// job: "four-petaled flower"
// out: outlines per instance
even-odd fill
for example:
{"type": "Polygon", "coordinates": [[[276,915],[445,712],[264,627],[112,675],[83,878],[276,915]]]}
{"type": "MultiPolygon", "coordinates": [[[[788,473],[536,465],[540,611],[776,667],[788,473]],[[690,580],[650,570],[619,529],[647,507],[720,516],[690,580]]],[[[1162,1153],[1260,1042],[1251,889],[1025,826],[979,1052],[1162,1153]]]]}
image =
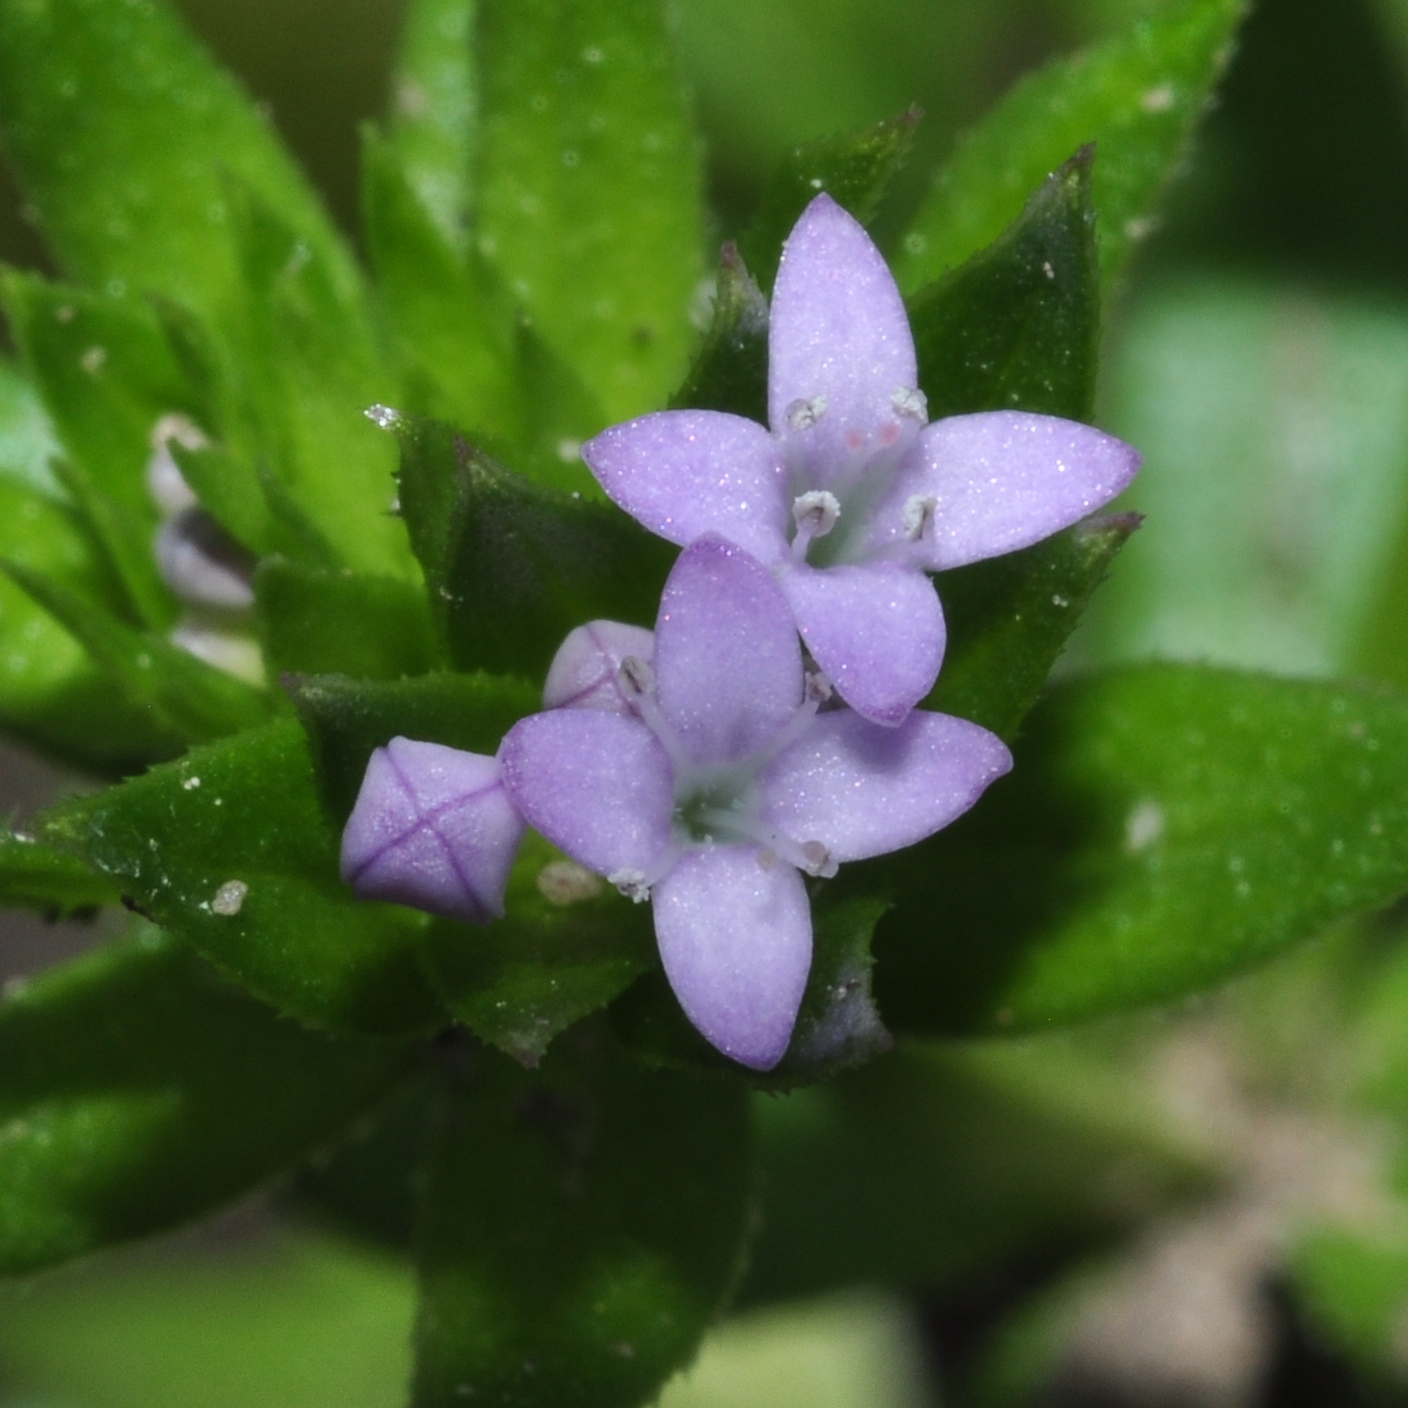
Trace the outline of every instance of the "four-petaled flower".
{"type": "Polygon", "coordinates": [[[746,549],[775,571],[812,657],[855,711],[880,724],[898,725],[935,684],[946,638],[939,601],[925,574],[1025,547],[1084,517],[1123,489],[1138,469],[1139,455],[1122,442],[1077,422],[1021,412],[992,412],[928,421],[906,312],[891,274],[861,226],[828,196],[819,195],[802,215],[786,244],[770,309],[768,405],[771,430],[740,416],[701,410],[665,411],[609,428],[583,446],[582,455],[611,498],[648,528],[682,547],[712,531],[746,549]]]}
{"type": "Polygon", "coordinates": [[[748,552],[717,535],[704,535],[681,555],[665,587],[655,631],[653,663],[629,655],[620,662],[623,707],[559,708],[523,719],[506,735],[499,753],[504,786],[527,822],[585,867],[604,875],[636,898],[653,900],[656,935],[665,972],[688,1017],[711,1043],[740,1063],[764,1071],[777,1064],[787,1047],[811,965],[811,919],[804,875],[833,875],[837,864],[909,846],[960,816],[1011,763],[1003,743],[977,724],[918,710],[897,728],[880,728],[846,708],[823,709],[830,688],[819,676],[807,678],[790,608],[775,577],[748,552]]]}

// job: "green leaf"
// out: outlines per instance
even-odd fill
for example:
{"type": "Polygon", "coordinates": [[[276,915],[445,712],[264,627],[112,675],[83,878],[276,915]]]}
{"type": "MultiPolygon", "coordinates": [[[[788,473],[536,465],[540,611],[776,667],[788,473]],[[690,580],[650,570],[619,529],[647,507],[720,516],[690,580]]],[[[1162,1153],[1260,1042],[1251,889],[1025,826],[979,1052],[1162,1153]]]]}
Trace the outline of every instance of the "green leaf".
{"type": "Polygon", "coordinates": [[[386,1090],[408,1063],[404,1051],[392,1045],[335,1040],[305,1030],[231,987],[182,946],[150,931],[44,975],[0,1001],[0,1113],[7,1135],[0,1153],[0,1270],[10,1274],[32,1271],[106,1244],[172,1226],[199,1215],[279,1171],[308,1148],[328,1138],[386,1090]]]}
{"type": "Polygon", "coordinates": [[[909,315],[918,357],[920,386],[927,396],[930,419],[979,411],[1016,409],[1085,421],[1092,420],[1099,363],[1100,303],[1094,208],[1091,202],[1092,147],[1084,149],[1053,174],[1028,202],[1020,217],[995,243],[909,300],[909,315]]]}
{"type": "Polygon", "coordinates": [[[1142,520],[1135,513],[1090,518],[1029,548],[941,573],[936,579],[949,632],[943,669],[924,706],[981,723],[1010,742],[1037,699],[1073,628],[1116,557],[1142,520]]]}
{"type": "Polygon", "coordinates": [[[480,251],[498,266],[549,346],[582,377],[612,422],[658,408],[680,378],[694,337],[688,314],[701,274],[702,214],[700,157],[669,51],[663,7],[655,0],[479,0],[478,59],[483,88],[479,133],[478,242],[480,251]]]}
{"type": "Polygon", "coordinates": [[[55,919],[117,901],[119,896],[110,881],[73,856],[43,844],[26,834],[12,833],[0,837],[0,906],[34,908],[55,919]]]}
{"type": "Polygon", "coordinates": [[[648,1400],[671,1373],[689,1361],[737,1276],[751,1224],[753,1186],[745,1089],[735,1083],[643,1069],[588,1031],[572,1051],[554,1051],[535,1076],[486,1051],[464,1086],[454,1092],[430,1169],[419,1237],[421,1293],[413,1403],[419,1408],[462,1404],[466,1385],[480,1400],[517,1405],[634,1405],[648,1400]]]}
{"type": "Polygon", "coordinates": [[[397,415],[388,421],[401,443],[400,505],[453,661],[460,667],[514,672],[540,679],[565,634],[587,620],[604,617],[651,625],[675,550],[643,530],[616,508],[536,485],[499,464],[447,425],[397,415]]]}
{"type": "Polygon", "coordinates": [[[339,827],[350,814],[372,751],[397,735],[485,754],[495,754],[504,733],[522,717],[541,708],[538,692],[520,680],[484,674],[437,673],[395,682],[356,680],[338,676],[292,677],[286,684],[307,732],[324,799],[339,827]]]}
{"type": "Polygon", "coordinates": [[[262,562],[254,578],[260,634],[266,666],[271,673],[293,671],[317,674],[337,673],[379,680],[424,674],[440,663],[438,643],[423,591],[400,578],[312,568],[273,557],[262,562]]]}
{"type": "Polygon", "coordinates": [[[433,982],[449,1009],[477,1035],[527,1066],[537,1066],[550,1042],[574,1023],[612,1001],[656,963],[653,931],[648,910],[630,903],[595,876],[569,860],[536,833],[527,834],[508,884],[505,917],[481,929],[444,920],[432,925],[426,937],[426,959],[433,982]]]}
{"type": "Polygon", "coordinates": [[[769,305],[732,241],[723,246],[710,326],[685,381],[671,399],[670,408],[703,408],[733,413],[767,424],[768,327],[769,305]]]}
{"type": "Polygon", "coordinates": [[[6,358],[0,358],[0,478],[54,497],[61,493],[51,468],[51,461],[61,452],[57,436],[39,393],[32,380],[6,358]]]}
{"type": "Polygon", "coordinates": [[[1256,278],[1204,274],[1169,277],[1145,288],[1123,319],[1116,355],[1106,368],[1101,418],[1109,429],[1144,452],[1145,463],[1127,498],[1158,526],[1132,543],[1120,563],[1118,589],[1098,596],[1074,645],[1086,665],[1157,657],[1191,659],[1289,674],[1373,673],[1393,684],[1408,683],[1401,664],[1408,635],[1400,552],[1408,505],[1408,315],[1383,300],[1256,278]]]}
{"type": "Polygon", "coordinates": [[[240,286],[240,267],[225,180],[231,174],[282,214],[348,297],[355,297],[359,279],[350,255],[267,121],[196,43],[168,6],[155,0],[137,6],[122,0],[5,0],[0,5],[0,133],[20,183],[61,265],[76,279],[118,297],[157,291],[219,321],[240,286]]]}
{"type": "Polygon", "coordinates": [[[136,630],[58,580],[14,562],[0,561],[0,569],[76,637],[116,688],[122,702],[130,709],[148,711],[162,735],[184,742],[205,741],[263,723],[277,710],[276,702],[267,693],[212,666],[160,636],[136,630]]]}
{"type": "Polygon", "coordinates": [[[0,298],[26,363],[52,417],[68,463],[59,470],[64,487],[83,510],[119,572],[130,599],[148,624],[170,625],[175,616],[175,603],[159,578],[150,545],[159,517],[146,482],[154,427],[164,413],[192,410],[191,397],[155,318],[143,305],[49,283],[38,277],[7,270],[0,277],[0,298]]]}
{"type": "Polygon", "coordinates": [[[1381,907],[1408,889],[1408,701],[1381,692],[1193,667],[1147,665],[1060,687],[1029,717],[1014,771],[967,818],[930,841],[890,859],[850,867],[840,883],[893,885],[897,901],[877,937],[876,994],[885,1021],[898,1031],[1023,1030],[1196,993],[1349,915],[1381,907]]]}
{"type": "Polygon", "coordinates": [[[478,83],[472,59],[474,0],[415,0],[408,9],[392,81],[391,137],[408,185],[448,249],[464,249],[472,205],[472,166],[477,123],[478,83]]]}
{"type": "Polygon", "coordinates": [[[613,1026],[620,1038],[647,1061],[668,1067],[730,1073],[762,1090],[787,1091],[819,1081],[862,1064],[890,1049],[893,1043],[876,1010],[871,995],[871,941],[877,924],[889,906],[887,901],[864,895],[834,900],[824,889],[812,906],[813,954],[811,969],[788,1051],[777,1067],[761,1075],[744,1070],[713,1048],[691,1025],[658,968],[635,985],[612,1009],[613,1026]]]}
{"type": "Polygon", "coordinates": [[[1063,1039],[991,1043],[902,1043],[894,1054],[835,1080],[784,1096],[755,1096],[754,1109],[764,1194],[760,1232],[740,1294],[745,1304],[812,1295],[861,1282],[949,1287],[992,1274],[994,1268],[1066,1254],[1086,1238],[1104,1240],[1212,1183],[1205,1155],[1179,1140],[1132,1077],[1063,1039]]]}
{"type": "Polygon", "coordinates": [[[424,917],[411,911],[357,901],[338,879],[338,835],[320,806],[307,742],[300,724],[291,718],[199,749],[113,789],[67,803],[52,815],[41,837],[83,858],[113,881],[138,909],[201,952],[229,976],[285,1011],[327,1029],[393,1034],[431,1030],[443,1021],[442,1011],[421,978],[416,951],[424,917]]]}
{"type": "Polygon", "coordinates": [[[1098,154],[1094,182],[1102,272],[1107,280],[1119,274],[1138,241],[1153,229],[1151,212],[1169,178],[1186,155],[1191,134],[1230,58],[1234,34],[1247,9],[1246,0],[1177,0],[1150,18],[1137,20],[1128,31],[1024,79],[968,134],[913,222],[894,270],[902,288],[911,291],[942,275],[997,239],[1043,182],[1074,150],[1094,141],[1098,154]]]}
{"type": "Polygon", "coordinates": [[[216,429],[234,452],[249,464],[264,464],[348,566],[359,570],[415,576],[401,525],[392,516],[394,452],[362,415],[366,408],[389,397],[396,381],[382,364],[365,307],[339,282],[337,265],[253,189],[231,181],[227,198],[244,280],[241,316],[233,322],[229,349],[216,371],[220,410],[216,429]]]}
{"type": "Polygon", "coordinates": [[[762,289],[770,291],[778,269],[783,242],[802,213],[819,192],[827,192],[862,223],[869,224],[889,186],[908,157],[922,112],[914,105],[899,115],[858,131],[826,137],[795,147],[783,162],[740,246],[762,289]]]}

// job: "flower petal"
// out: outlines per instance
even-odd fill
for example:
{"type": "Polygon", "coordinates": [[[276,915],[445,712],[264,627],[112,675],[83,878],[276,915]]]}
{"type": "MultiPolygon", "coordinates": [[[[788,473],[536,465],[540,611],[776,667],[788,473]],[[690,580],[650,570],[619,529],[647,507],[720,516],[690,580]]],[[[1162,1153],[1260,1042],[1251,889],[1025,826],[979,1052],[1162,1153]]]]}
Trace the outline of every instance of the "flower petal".
{"type": "Polygon", "coordinates": [[[670,845],[673,808],[673,779],[669,760],[650,730],[636,718],[594,710],[566,708],[521,719],[506,736],[498,752],[509,794],[530,825],[585,867],[607,876],[623,871],[648,872],[652,863],[670,845]]]}
{"type": "Polygon", "coordinates": [[[818,569],[798,567],[780,578],[807,648],[845,701],[861,715],[882,725],[897,726],[934,685],[942,660],[945,641],[944,617],[935,591],[923,573],[898,563],[866,563],[818,569]]]}
{"type": "Polygon", "coordinates": [[[341,874],[360,897],[394,902],[473,923],[484,923],[502,914],[507,880],[526,826],[502,785],[499,764],[495,758],[399,737],[372,754],[359,795],[342,837],[341,874]]]}
{"type": "Polygon", "coordinates": [[[649,664],[653,658],[653,632],[644,628],[608,620],[595,620],[571,631],[560,646],[550,666],[544,686],[543,703],[545,708],[588,708],[624,714],[634,713],[622,690],[619,673],[622,660],[633,656],[649,664]]]}
{"type": "Polygon", "coordinates": [[[654,533],[684,547],[706,532],[716,531],[770,563],[786,553],[789,500],[786,495],[786,477],[777,445],[765,428],[746,418],[706,409],[654,413],[608,428],[582,446],[582,456],[610,498],[654,533]]]}
{"type": "Polygon", "coordinates": [[[861,225],[825,193],[810,203],[786,241],[771,303],[769,343],[769,415],[771,427],[810,467],[809,488],[828,488],[846,466],[885,443],[886,426],[898,430],[903,419],[892,400],[898,390],[912,393],[918,382],[915,353],[904,304],[887,265],[861,225]],[[813,424],[807,405],[821,412],[813,424]]]}
{"type": "Polygon", "coordinates": [[[1011,769],[1011,755],[998,737],[975,723],[942,714],[915,709],[898,728],[881,728],[847,709],[818,716],[811,730],[776,761],[762,780],[764,817],[797,842],[820,841],[836,862],[858,860],[907,847],[943,828],[971,807],[990,783],[1011,769]]]}
{"type": "Polygon", "coordinates": [[[770,742],[801,704],[803,689],[802,659],[791,610],[774,576],[746,551],[714,535],[699,539],[680,556],[665,585],[655,632],[655,666],[661,710],[694,763],[738,761],[770,742]]]}
{"type": "Polygon", "coordinates": [[[905,506],[915,500],[932,499],[932,521],[906,559],[929,570],[946,569],[1024,547],[1074,523],[1104,505],[1128,485],[1140,465],[1140,454],[1124,442],[1078,422],[1028,413],[994,412],[946,418],[922,429],[893,490],[875,511],[867,550],[905,539],[905,506]]]}
{"type": "Polygon", "coordinates": [[[653,898],[656,935],[666,975],[688,1018],[712,1045],[736,1061],[755,1070],[771,1070],[785,1054],[806,985],[812,954],[811,918],[805,887],[798,871],[781,861],[764,870],[756,846],[728,846],[688,852],[655,888],[653,898]]]}

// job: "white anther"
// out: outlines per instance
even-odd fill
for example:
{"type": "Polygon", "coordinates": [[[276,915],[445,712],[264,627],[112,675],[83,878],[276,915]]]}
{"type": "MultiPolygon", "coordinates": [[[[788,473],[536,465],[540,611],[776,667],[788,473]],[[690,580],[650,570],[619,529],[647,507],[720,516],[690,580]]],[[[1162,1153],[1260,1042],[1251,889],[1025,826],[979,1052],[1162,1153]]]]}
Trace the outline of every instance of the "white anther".
{"type": "Polygon", "coordinates": [[[619,869],[606,877],[622,894],[636,903],[644,903],[650,898],[650,887],[644,872],[634,869],[619,869]]]}
{"type": "Polygon", "coordinates": [[[803,843],[801,850],[806,862],[805,871],[812,876],[827,878],[835,876],[838,870],[838,865],[832,858],[826,846],[820,842],[814,840],[803,843]]]}
{"type": "Polygon", "coordinates": [[[653,694],[655,690],[655,675],[651,665],[637,656],[627,656],[622,660],[618,672],[623,692],[628,699],[637,699],[643,696],[653,694]]]}
{"type": "Polygon", "coordinates": [[[903,512],[903,525],[906,537],[911,542],[919,542],[932,527],[937,506],[936,497],[915,495],[911,497],[905,504],[903,512]]]}
{"type": "Polygon", "coordinates": [[[150,438],[153,453],[148,462],[146,471],[148,487],[154,501],[163,514],[169,516],[196,505],[196,496],[187,483],[175,461],[170,446],[173,441],[184,448],[194,450],[206,447],[209,443],[199,427],[184,415],[174,413],[161,416],[154,425],[150,438]]]}
{"type": "Polygon", "coordinates": [[[818,705],[825,703],[830,700],[833,694],[833,687],[830,681],[822,672],[812,672],[805,675],[805,691],[804,698],[806,702],[818,705]]]}
{"type": "Polygon", "coordinates": [[[827,399],[823,394],[809,399],[800,398],[790,403],[785,412],[785,418],[789,429],[794,432],[800,432],[809,429],[819,422],[825,413],[828,405],[827,399]]]}
{"type": "Polygon", "coordinates": [[[831,492],[823,490],[813,490],[802,494],[795,499],[792,511],[799,532],[804,532],[809,540],[823,537],[830,533],[835,526],[841,514],[841,504],[831,492]]]}
{"type": "Polygon", "coordinates": [[[900,387],[891,394],[891,405],[897,414],[923,424],[927,423],[927,400],[923,392],[916,388],[900,387]]]}

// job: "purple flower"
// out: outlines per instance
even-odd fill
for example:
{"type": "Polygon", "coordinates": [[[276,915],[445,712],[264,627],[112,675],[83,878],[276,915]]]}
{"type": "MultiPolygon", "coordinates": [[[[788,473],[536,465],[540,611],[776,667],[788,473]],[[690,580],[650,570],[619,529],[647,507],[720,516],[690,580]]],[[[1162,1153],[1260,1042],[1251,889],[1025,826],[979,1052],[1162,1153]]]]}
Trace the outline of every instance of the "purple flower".
{"type": "Polygon", "coordinates": [[[356,803],[343,833],[340,874],[361,898],[383,900],[415,907],[442,916],[482,924],[502,915],[508,877],[525,830],[524,822],[503,786],[497,759],[436,744],[398,737],[372,753],[356,803]]]}
{"type": "Polygon", "coordinates": [[[608,429],[583,446],[582,455],[611,498],[648,528],[680,546],[714,531],[747,550],[776,572],[812,657],[855,711],[880,724],[897,725],[934,685],[946,638],[940,604],[925,574],[1028,546],[1087,515],[1126,487],[1140,459],[1130,446],[1080,423],[1020,412],[995,412],[928,421],[910,331],[900,294],[879,252],[855,220],[824,193],[803,212],[785,247],[770,311],[769,430],[743,417],[703,410],[657,412],[608,429]]]}
{"type": "MultiPolygon", "coordinates": [[[[484,924],[503,915],[506,886],[526,826],[502,785],[498,758],[399,737],[373,752],[341,843],[341,875],[359,897],[398,903],[474,924],[484,924]]],[[[594,621],[572,631],[560,647],[549,670],[544,690],[544,706],[631,712],[631,703],[622,691],[619,668],[626,657],[650,661],[654,642],[649,630],[610,621],[594,621]]]]}
{"type": "Polygon", "coordinates": [[[558,709],[522,720],[507,734],[499,753],[505,786],[526,821],[573,858],[654,907],[655,930],[666,974],[688,1017],[711,1043],[740,1063],[763,1071],[777,1064],[787,1047],[811,965],[811,920],[803,874],[832,875],[838,863],[903,848],[933,833],[966,810],[1012,760],[1002,742],[976,724],[919,710],[898,727],[881,729],[848,709],[822,709],[830,689],[820,677],[807,678],[789,604],[774,576],[747,551],[710,533],[683,552],[664,589],[654,639],[654,663],[626,655],[617,671],[626,708],[558,709]]]}

